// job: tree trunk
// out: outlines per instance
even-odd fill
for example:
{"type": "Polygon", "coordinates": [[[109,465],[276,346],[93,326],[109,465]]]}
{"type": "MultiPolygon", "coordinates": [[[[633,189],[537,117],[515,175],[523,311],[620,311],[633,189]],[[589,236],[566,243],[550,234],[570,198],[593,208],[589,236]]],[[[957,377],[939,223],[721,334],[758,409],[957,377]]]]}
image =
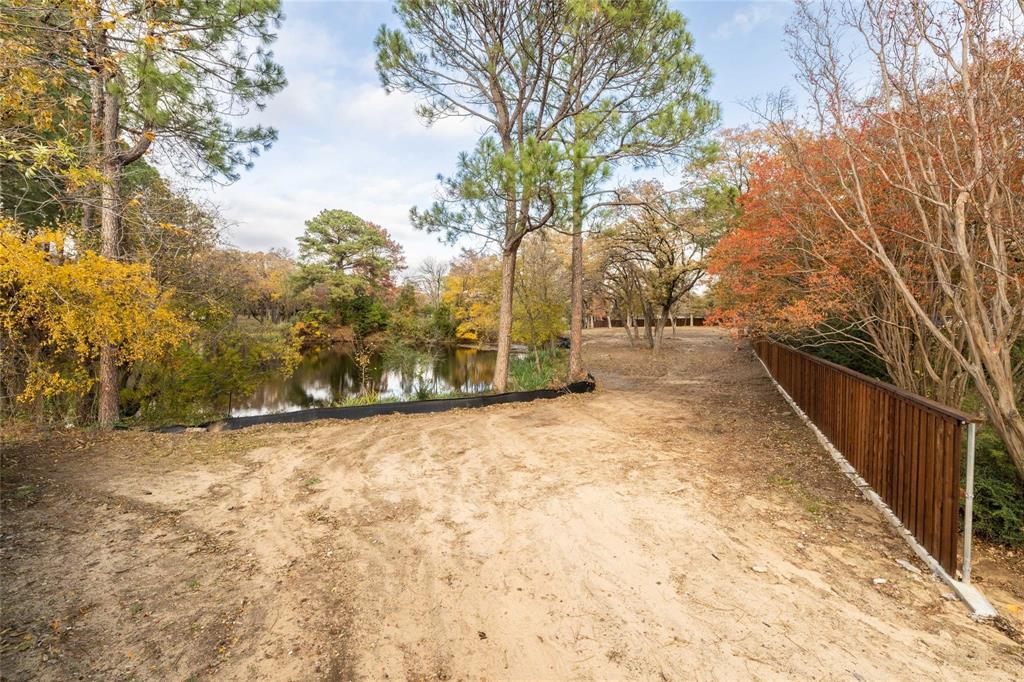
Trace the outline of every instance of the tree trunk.
{"type": "MultiPolygon", "coordinates": [[[[986,409],[988,418],[999,435],[1018,472],[1019,478],[1024,482],[1024,418],[1019,411],[1012,369],[1012,359],[1008,351],[994,352],[989,348],[976,343],[972,337],[972,357],[980,360],[975,371],[968,370],[974,380],[980,398],[986,409]]],[[[975,338],[981,337],[979,332],[975,338]]]]}
{"type": "Polygon", "coordinates": [[[582,187],[578,190],[574,181],[573,198],[571,264],[571,303],[569,369],[570,381],[574,381],[584,378],[585,373],[582,356],[583,298],[583,246],[582,223],[583,218],[582,203],[582,187]]]}
{"type": "Polygon", "coordinates": [[[1006,419],[1002,428],[997,429],[1003,442],[1017,469],[1020,480],[1024,481],[1024,422],[1018,412],[1016,419],[1006,419]]]}
{"type": "MultiPolygon", "coordinates": [[[[116,95],[105,91],[103,110],[103,167],[104,177],[101,200],[101,255],[112,260],[119,259],[120,241],[120,220],[119,199],[121,167],[118,145],[119,121],[119,105],[116,95]]],[[[101,347],[99,364],[98,421],[101,428],[111,428],[119,417],[118,400],[118,377],[115,348],[109,342],[101,347]]]]}
{"type": "Polygon", "coordinates": [[[667,322],[668,312],[667,310],[663,310],[658,320],[655,332],[655,348],[660,349],[662,345],[664,328],[667,322]]]}
{"type": "MultiPolygon", "coordinates": [[[[90,86],[91,96],[89,131],[86,153],[86,164],[96,164],[98,153],[98,146],[97,141],[103,138],[104,116],[103,102],[104,104],[105,78],[102,74],[102,69],[98,69],[98,73],[93,74],[90,86]]],[[[86,238],[91,234],[95,223],[95,208],[96,200],[94,183],[89,183],[86,188],[81,220],[82,235],[86,238]]]]}
{"type": "MultiPolygon", "coordinates": [[[[625,330],[630,343],[631,347],[635,347],[636,343],[636,339],[631,328],[632,316],[627,314],[623,316],[623,326],[625,330]]],[[[609,319],[609,327],[611,324],[610,317],[609,319]]]]}
{"type": "Polygon", "coordinates": [[[506,247],[502,254],[502,268],[501,291],[498,332],[497,354],[494,375],[494,390],[500,392],[507,391],[508,371],[511,341],[513,298],[517,252],[515,248],[510,249],[506,247]]]}
{"type": "MultiPolygon", "coordinates": [[[[103,139],[104,121],[103,105],[106,86],[106,72],[101,63],[106,51],[105,30],[101,28],[102,16],[102,2],[97,2],[93,8],[93,16],[90,23],[89,39],[91,76],[90,81],[90,103],[89,126],[85,157],[86,165],[94,167],[98,159],[99,143],[103,139]]],[[[88,238],[94,226],[97,200],[95,183],[89,182],[84,189],[84,197],[81,220],[82,236],[88,238]]]]}
{"type": "Polygon", "coordinates": [[[653,308],[649,304],[645,303],[643,308],[644,316],[644,333],[648,349],[654,350],[655,346],[655,342],[654,331],[652,325],[653,317],[654,319],[653,308]]]}

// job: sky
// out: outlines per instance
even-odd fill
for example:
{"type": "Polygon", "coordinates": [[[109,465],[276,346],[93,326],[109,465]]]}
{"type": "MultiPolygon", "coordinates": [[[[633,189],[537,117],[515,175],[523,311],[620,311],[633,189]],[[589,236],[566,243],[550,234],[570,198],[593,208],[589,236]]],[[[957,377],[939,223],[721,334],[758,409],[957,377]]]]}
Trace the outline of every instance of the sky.
{"type": "MultiPolygon", "coordinates": [[[[339,207],[386,228],[404,248],[407,262],[414,267],[427,257],[449,258],[459,251],[410,226],[409,211],[412,206],[429,207],[437,188],[437,175],[452,173],[459,151],[472,149],[482,129],[467,119],[445,119],[428,128],[414,115],[415,96],[398,93],[385,94],[374,69],[373,39],[381,23],[397,24],[389,2],[321,1],[284,2],[285,21],[272,48],[277,61],[283,65],[289,85],[251,119],[278,129],[278,141],[230,186],[202,186],[198,191],[214,203],[230,225],[229,242],[248,251],[283,247],[294,253],[305,222],[323,209],[339,207]]],[[[746,105],[751,99],[791,86],[794,69],[785,51],[784,25],[793,7],[787,2],[704,1],[671,3],[686,17],[696,48],[715,73],[711,96],[721,104],[723,127],[733,127],[756,120],[746,105]]]]}

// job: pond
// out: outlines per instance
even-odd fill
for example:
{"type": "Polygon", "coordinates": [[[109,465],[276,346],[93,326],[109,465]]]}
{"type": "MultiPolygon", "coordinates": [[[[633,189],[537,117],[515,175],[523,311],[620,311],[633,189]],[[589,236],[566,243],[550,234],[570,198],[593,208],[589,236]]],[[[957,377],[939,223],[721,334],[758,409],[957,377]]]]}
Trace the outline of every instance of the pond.
{"type": "MultiPolygon", "coordinates": [[[[496,355],[495,351],[466,348],[446,347],[409,357],[393,358],[378,354],[372,356],[366,372],[367,390],[378,393],[381,399],[416,399],[417,392],[424,388],[433,394],[453,392],[474,393],[488,391],[492,385],[496,355]]],[[[363,393],[361,373],[351,353],[336,349],[326,349],[307,354],[290,376],[278,376],[265,381],[251,396],[232,407],[231,416],[249,416],[299,410],[309,408],[334,406],[363,393]]]]}

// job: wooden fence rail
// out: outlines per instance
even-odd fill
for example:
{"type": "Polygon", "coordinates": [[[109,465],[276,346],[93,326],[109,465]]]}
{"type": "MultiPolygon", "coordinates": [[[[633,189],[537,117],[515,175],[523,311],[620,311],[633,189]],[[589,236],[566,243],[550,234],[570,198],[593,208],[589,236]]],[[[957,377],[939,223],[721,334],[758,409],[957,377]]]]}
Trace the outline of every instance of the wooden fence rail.
{"type": "Polygon", "coordinates": [[[887,504],[914,536],[951,576],[955,574],[958,559],[961,433],[963,425],[979,420],[964,413],[841,366],[767,339],[753,341],[754,349],[775,379],[829,440],[887,504]]]}

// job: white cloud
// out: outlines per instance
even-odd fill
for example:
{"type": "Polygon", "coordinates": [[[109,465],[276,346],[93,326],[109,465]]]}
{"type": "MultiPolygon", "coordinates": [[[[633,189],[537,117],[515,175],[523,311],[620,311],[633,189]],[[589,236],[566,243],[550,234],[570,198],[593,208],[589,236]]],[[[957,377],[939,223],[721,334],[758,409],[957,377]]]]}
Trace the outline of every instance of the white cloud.
{"type": "MultiPolygon", "coordinates": [[[[428,129],[415,113],[418,98],[414,95],[398,92],[386,93],[382,87],[366,84],[344,91],[344,96],[336,101],[338,122],[358,127],[361,132],[394,137],[428,135],[428,129]]],[[[471,144],[479,137],[479,128],[472,120],[464,118],[444,118],[429,127],[429,135],[434,138],[462,141],[471,144]]]]}
{"type": "Polygon", "coordinates": [[[329,31],[325,25],[300,18],[288,18],[272,47],[276,59],[287,66],[320,64],[337,67],[344,66],[348,67],[356,64],[357,60],[350,57],[341,49],[337,34],[329,31]]]}
{"type": "Polygon", "coordinates": [[[372,36],[376,26],[388,17],[387,7],[356,3],[346,4],[334,11],[325,11],[321,3],[296,3],[286,8],[289,15],[273,48],[277,60],[284,66],[289,85],[269,101],[266,110],[249,115],[245,121],[277,127],[280,139],[235,183],[226,187],[212,187],[203,192],[232,224],[228,239],[242,249],[286,248],[296,252],[296,238],[303,233],[304,222],[324,209],[340,207],[386,228],[404,248],[408,264],[413,267],[427,257],[452,257],[458,250],[439,242],[436,236],[415,230],[409,222],[409,208],[430,206],[437,188],[436,173],[452,173],[459,150],[470,150],[479,136],[480,122],[449,117],[428,128],[415,114],[416,96],[400,93],[386,94],[375,75],[372,36]]]}
{"type": "Polygon", "coordinates": [[[789,3],[777,2],[760,2],[747,5],[735,11],[732,17],[727,21],[720,24],[712,34],[713,38],[721,40],[729,39],[735,36],[748,34],[760,25],[767,24],[779,24],[785,20],[789,12],[789,3]]]}
{"type": "Polygon", "coordinates": [[[255,250],[277,247],[296,251],[296,239],[304,230],[304,222],[324,208],[343,208],[384,227],[404,247],[408,263],[414,266],[427,257],[447,258],[454,253],[452,248],[438,242],[437,237],[414,229],[409,221],[409,208],[414,205],[425,206],[433,199],[437,186],[428,172],[402,175],[371,159],[355,158],[339,153],[339,147],[327,146],[311,147],[309,152],[283,159],[274,159],[274,151],[264,161],[264,172],[259,166],[239,183],[219,190],[213,198],[236,225],[230,232],[231,241],[238,247],[255,250]]]}

